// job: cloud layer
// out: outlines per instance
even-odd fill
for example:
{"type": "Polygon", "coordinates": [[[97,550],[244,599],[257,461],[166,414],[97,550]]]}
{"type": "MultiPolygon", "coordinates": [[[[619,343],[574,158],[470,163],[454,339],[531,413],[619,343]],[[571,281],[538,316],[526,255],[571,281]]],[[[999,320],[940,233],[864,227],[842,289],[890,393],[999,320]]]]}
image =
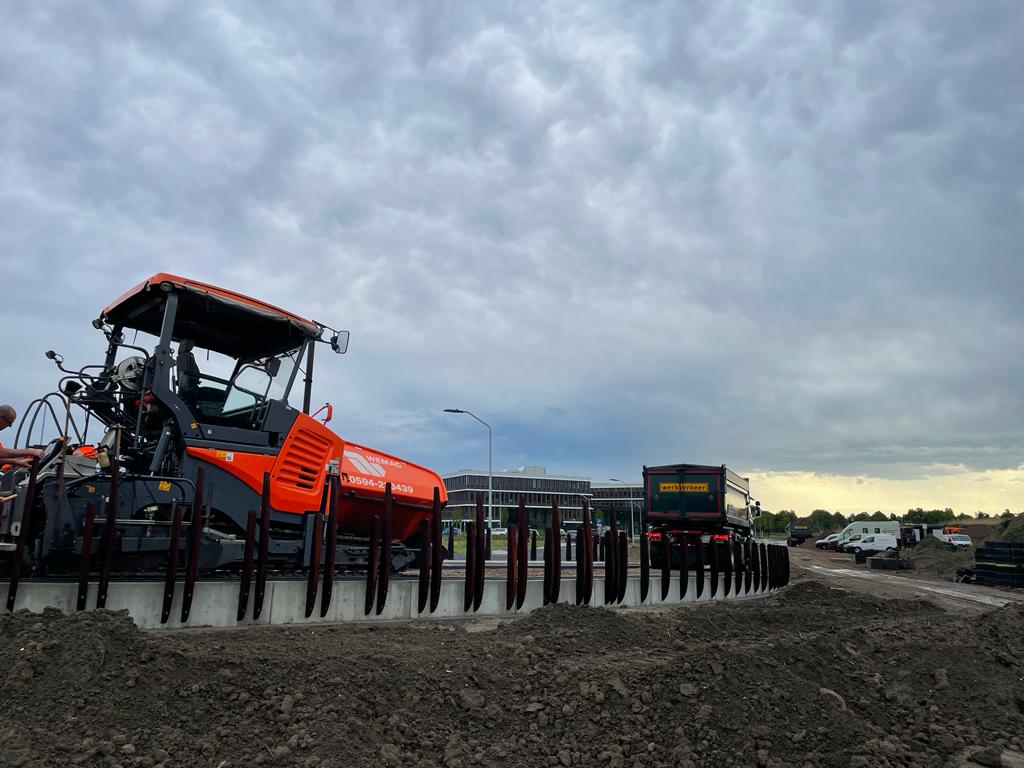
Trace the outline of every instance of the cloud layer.
{"type": "MultiPolygon", "coordinates": [[[[540,462],[559,472],[638,477],[641,464],[682,460],[727,463],[745,469],[926,480],[929,465],[954,464],[976,472],[1018,467],[1024,446],[1021,354],[1024,218],[1023,10],[1012,1],[977,4],[773,3],[493,4],[284,3],[11,5],[0,10],[0,251],[7,290],[0,303],[3,398],[22,405],[53,380],[40,352],[52,346],[85,363],[100,347],[87,323],[111,298],[152,271],[172,271],[221,283],[353,330],[350,356],[321,362],[317,396],[334,402],[339,433],[446,470],[484,463],[483,430],[472,420],[440,414],[448,406],[468,407],[493,423],[498,466],[540,462]]],[[[1024,506],[1019,490],[991,506],[1024,506]]]]}

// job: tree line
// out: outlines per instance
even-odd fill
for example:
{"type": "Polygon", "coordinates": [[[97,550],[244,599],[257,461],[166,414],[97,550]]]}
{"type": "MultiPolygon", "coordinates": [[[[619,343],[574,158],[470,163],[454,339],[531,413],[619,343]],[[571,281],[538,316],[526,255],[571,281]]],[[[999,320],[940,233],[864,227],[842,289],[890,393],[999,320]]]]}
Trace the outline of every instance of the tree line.
{"type": "Polygon", "coordinates": [[[849,516],[823,509],[816,509],[807,517],[799,517],[795,511],[783,509],[777,512],[764,512],[755,522],[757,529],[767,532],[785,532],[793,525],[809,525],[814,532],[841,529],[851,522],[864,521],[897,521],[904,524],[933,524],[994,518],[1007,519],[1015,516],[1009,509],[997,515],[978,511],[974,516],[964,513],[957,514],[952,508],[926,510],[919,507],[914,509],[909,509],[902,515],[891,513],[887,515],[881,511],[856,513],[849,516]]]}

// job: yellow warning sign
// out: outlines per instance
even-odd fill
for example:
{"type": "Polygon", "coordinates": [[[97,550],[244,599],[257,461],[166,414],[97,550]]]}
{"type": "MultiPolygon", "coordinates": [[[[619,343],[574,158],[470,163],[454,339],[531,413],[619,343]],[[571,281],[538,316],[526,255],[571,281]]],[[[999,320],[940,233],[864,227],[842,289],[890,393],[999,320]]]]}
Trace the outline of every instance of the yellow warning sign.
{"type": "Polygon", "coordinates": [[[709,487],[707,482],[687,482],[683,483],[675,482],[661,482],[659,485],[659,492],[677,492],[692,493],[707,493],[709,487]]]}
{"type": "Polygon", "coordinates": [[[171,483],[167,481],[160,481],[158,484],[158,490],[163,492],[167,492],[171,490],[171,483]]]}

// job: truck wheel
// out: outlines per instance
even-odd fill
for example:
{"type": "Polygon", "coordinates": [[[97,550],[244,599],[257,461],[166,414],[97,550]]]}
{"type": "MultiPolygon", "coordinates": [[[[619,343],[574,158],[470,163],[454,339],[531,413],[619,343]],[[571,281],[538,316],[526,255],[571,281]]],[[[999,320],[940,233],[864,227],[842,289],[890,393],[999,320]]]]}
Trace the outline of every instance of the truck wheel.
{"type": "Polygon", "coordinates": [[[861,553],[862,549],[861,547],[857,547],[854,549],[854,553],[857,554],[861,553]]]}

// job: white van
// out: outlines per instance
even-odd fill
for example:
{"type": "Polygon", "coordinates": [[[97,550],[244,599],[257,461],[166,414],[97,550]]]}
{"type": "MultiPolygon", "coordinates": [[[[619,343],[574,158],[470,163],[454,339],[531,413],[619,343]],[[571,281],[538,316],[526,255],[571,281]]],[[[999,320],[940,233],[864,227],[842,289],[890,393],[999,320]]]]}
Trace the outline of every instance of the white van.
{"type": "Polygon", "coordinates": [[[874,534],[891,534],[896,537],[900,537],[900,523],[897,521],[871,521],[866,520],[849,523],[842,531],[841,530],[837,544],[845,541],[855,534],[861,534],[862,539],[866,536],[874,534]]]}
{"type": "Polygon", "coordinates": [[[847,546],[846,551],[851,551],[857,553],[864,551],[871,552],[877,552],[895,550],[898,545],[896,536],[890,533],[880,533],[864,536],[858,541],[847,546]]]}
{"type": "Polygon", "coordinates": [[[973,542],[968,535],[960,533],[945,533],[941,530],[935,530],[931,534],[940,541],[954,548],[965,548],[973,546],[973,542]]]}

